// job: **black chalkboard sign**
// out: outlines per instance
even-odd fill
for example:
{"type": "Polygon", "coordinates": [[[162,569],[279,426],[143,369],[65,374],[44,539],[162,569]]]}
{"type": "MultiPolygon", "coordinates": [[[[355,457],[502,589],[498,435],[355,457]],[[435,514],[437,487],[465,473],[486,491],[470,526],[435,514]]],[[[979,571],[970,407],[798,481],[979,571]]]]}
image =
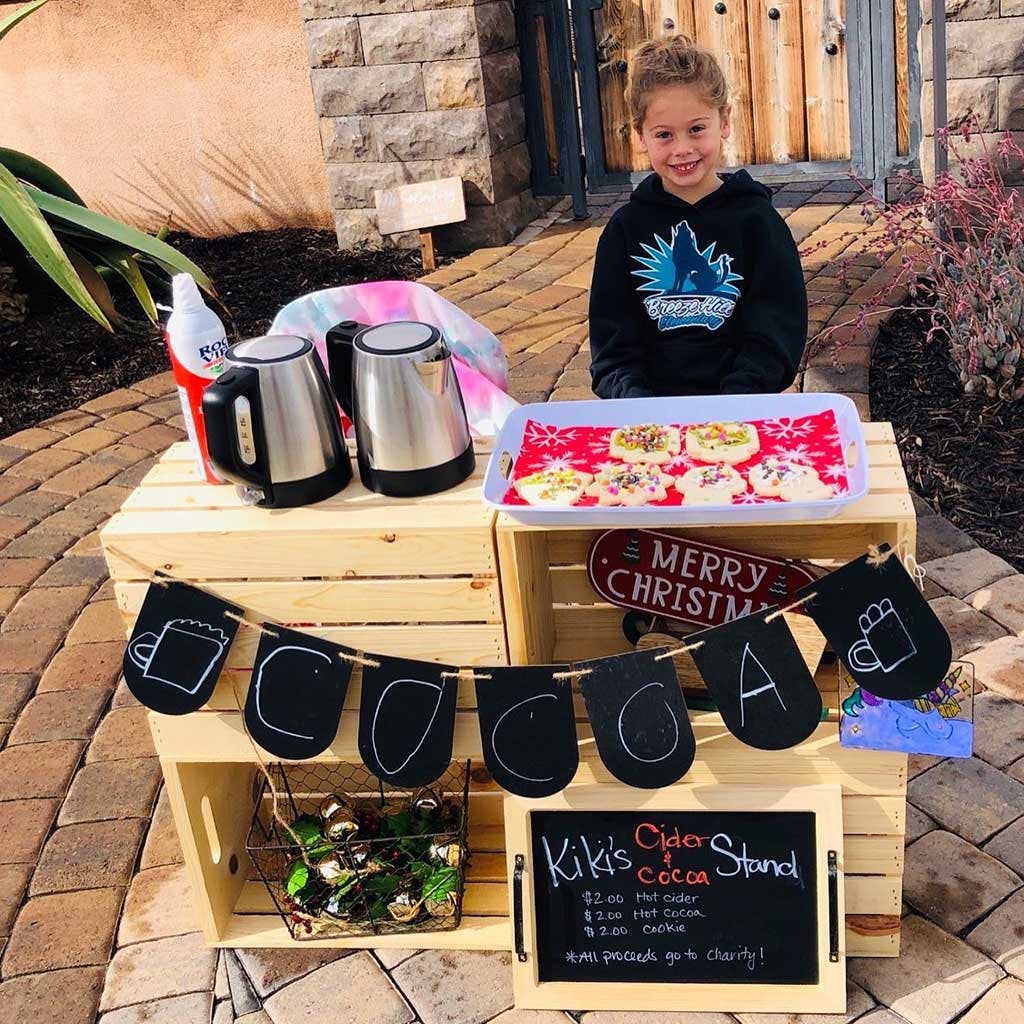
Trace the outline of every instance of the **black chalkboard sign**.
{"type": "Polygon", "coordinates": [[[552,981],[816,984],[819,976],[817,932],[817,886],[821,883],[815,858],[815,815],[810,812],[540,812],[531,814],[539,980],[552,981]]]}
{"type": "Polygon", "coordinates": [[[357,653],[322,639],[276,625],[266,625],[257,650],[244,712],[245,726],[257,744],[277,757],[292,760],[311,758],[325,750],[335,737],[352,670],[352,662],[339,657],[341,653],[357,653]]]}
{"type": "Polygon", "coordinates": [[[239,627],[238,618],[245,610],[207,592],[176,581],[149,586],[123,659],[123,672],[129,691],[145,706],[162,714],[181,715],[197,711],[209,701],[228,656],[229,649],[239,627]]]}
{"type": "Polygon", "coordinates": [[[523,797],[541,797],[557,793],[572,781],[578,766],[578,750],[572,689],[570,679],[557,680],[553,677],[569,667],[563,666],[529,666],[487,669],[485,678],[477,678],[475,684],[482,749],[485,763],[494,780],[505,790],[523,797]]]}
{"type": "Polygon", "coordinates": [[[451,761],[458,687],[457,668],[399,658],[373,655],[378,665],[363,665],[358,744],[361,758],[371,772],[391,785],[409,787],[422,786],[434,781],[445,771],[451,761]]]}
{"type": "Polygon", "coordinates": [[[841,790],[836,784],[795,788],[706,786],[678,787],[655,794],[640,808],[619,786],[594,786],[582,807],[563,794],[531,802],[508,796],[505,803],[506,838],[509,852],[514,936],[513,978],[516,1006],[531,1009],[583,1006],[593,1009],[838,1012],[845,1006],[841,790]]]}

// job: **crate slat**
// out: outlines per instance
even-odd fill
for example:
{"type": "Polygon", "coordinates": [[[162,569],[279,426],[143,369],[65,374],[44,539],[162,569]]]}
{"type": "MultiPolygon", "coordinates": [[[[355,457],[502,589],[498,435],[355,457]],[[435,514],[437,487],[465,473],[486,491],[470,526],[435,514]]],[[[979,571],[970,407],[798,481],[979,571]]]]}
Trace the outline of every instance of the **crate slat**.
{"type": "MultiPolygon", "coordinates": [[[[763,751],[745,746],[727,730],[716,713],[697,713],[692,717],[697,744],[697,758],[681,784],[690,785],[726,784],[749,785],[752,778],[781,787],[839,782],[845,792],[870,795],[903,796],[906,784],[906,755],[878,751],[865,752],[841,747],[834,723],[823,723],[812,737],[794,749],[779,751],[763,751]]],[[[257,759],[238,712],[211,712],[181,717],[150,714],[149,721],[160,756],[190,763],[253,762],[257,759]]],[[[598,757],[587,723],[577,723],[581,761],[575,785],[615,782],[598,757]]],[[[334,744],[311,761],[358,761],[358,713],[345,710],[334,744]]],[[[475,713],[458,712],[456,718],[452,757],[480,759],[480,735],[475,713]]],[[[265,760],[275,760],[264,753],[265,760]]]]}
{"type": "MultiPolygon", "coordinates": [[[[282,624],[312,622],[323,625],[375,622],[406,622],[415,614],[422,622],[473,622],[498,623],[502,622],[500,593],[496,577],[417,578],[401,577],[393,579],[203,581],[202,588],[244,608],[244,616],[259,621],[270,619],[282,624]]],[[[150,584],[139,582],[117,582],[114,592],[121,612],[131,620],[139,613],[150,584]]]]}

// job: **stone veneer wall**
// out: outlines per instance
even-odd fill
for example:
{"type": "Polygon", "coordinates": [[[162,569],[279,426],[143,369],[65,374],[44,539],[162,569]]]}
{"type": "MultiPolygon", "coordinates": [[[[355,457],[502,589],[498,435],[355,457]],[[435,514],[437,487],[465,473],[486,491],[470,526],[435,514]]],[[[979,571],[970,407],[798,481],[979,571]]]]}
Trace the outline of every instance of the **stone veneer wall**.
{"type": "MultiPolygon", "coordinates": [[[[957,144],[969,156],[981,155],[984,144],[994,155],[995,147],[1004,130],[1011,129],[1018,144],[1024,147],[1024,0],[945,0],[947,20],[947,104],[950,123],[970,109],[978,116],[984,134],[965,146],[961,139],[957,144]]],[[[921,163],[926,180],[932,180],[934,167],[933,130],[933,101],[930,0],[924,0],[923,13],[926,20],[920,35],[920,50],[924,82],[922,93],[922,123],[924,136],[921,151],[921,163]]],[[[1017,160],[1011,167],[1007,179],[1016,182],[1024,180],[1024,169],[1017,160]]]]}
{"type": "Polygon", "coordinates": [[[460,249],[505,243],[542,208],[530,191],[530,170],[513,6],[509,0],[300,0],[315,99],[339,244],[413,244],[415,234],[383,239],[377,229],[373,190],[460,174],[464,179],[468,221],[434,230],[438,247],[460,249]]]}

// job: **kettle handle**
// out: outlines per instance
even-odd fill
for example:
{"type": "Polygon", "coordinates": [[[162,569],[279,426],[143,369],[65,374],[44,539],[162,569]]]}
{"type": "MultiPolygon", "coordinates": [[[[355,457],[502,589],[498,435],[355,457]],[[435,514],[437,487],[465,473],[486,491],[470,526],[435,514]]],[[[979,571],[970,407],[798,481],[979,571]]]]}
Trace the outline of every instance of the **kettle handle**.
{"type": "Polygon", "coordinates": [[[214,380],[203,392],[202,404],[209,456],[214,465],[227,479],[240,484],[251,484],[266,488],[270,487],[265,434],[262,419],[258,372],[250,367],[234,366],[214,380]],[[246,438],[239,438],[240,429],[247,432],[246,438]]]}

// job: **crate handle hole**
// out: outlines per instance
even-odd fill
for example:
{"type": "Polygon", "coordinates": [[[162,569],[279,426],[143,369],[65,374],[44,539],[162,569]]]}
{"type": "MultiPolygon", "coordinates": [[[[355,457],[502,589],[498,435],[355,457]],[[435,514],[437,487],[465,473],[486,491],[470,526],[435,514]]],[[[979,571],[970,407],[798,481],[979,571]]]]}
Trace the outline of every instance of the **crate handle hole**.
{"type": "Polygon", "coordinates": [[[851,469],[857,466],[858,458],[858,449],[855,442],[851,442],[847,448],[845,460],[847,467],[851,469]]]}
{"type": "Polygon", "coordinates": [[[499,463],[499,472],[504,479],[508,479],[512,470],[513,464],[513,457],[511,453],[506,451],[502,453],[499,463]]]}
{"type": "Polygon", "coordinates": [[[200,806],[201,813],[207,837],[211,859],[214,864],[219,864],[222,857],[222,850],[213,813],[212,806],[208,796],[204,795],[201,799],[200,806]]]}

